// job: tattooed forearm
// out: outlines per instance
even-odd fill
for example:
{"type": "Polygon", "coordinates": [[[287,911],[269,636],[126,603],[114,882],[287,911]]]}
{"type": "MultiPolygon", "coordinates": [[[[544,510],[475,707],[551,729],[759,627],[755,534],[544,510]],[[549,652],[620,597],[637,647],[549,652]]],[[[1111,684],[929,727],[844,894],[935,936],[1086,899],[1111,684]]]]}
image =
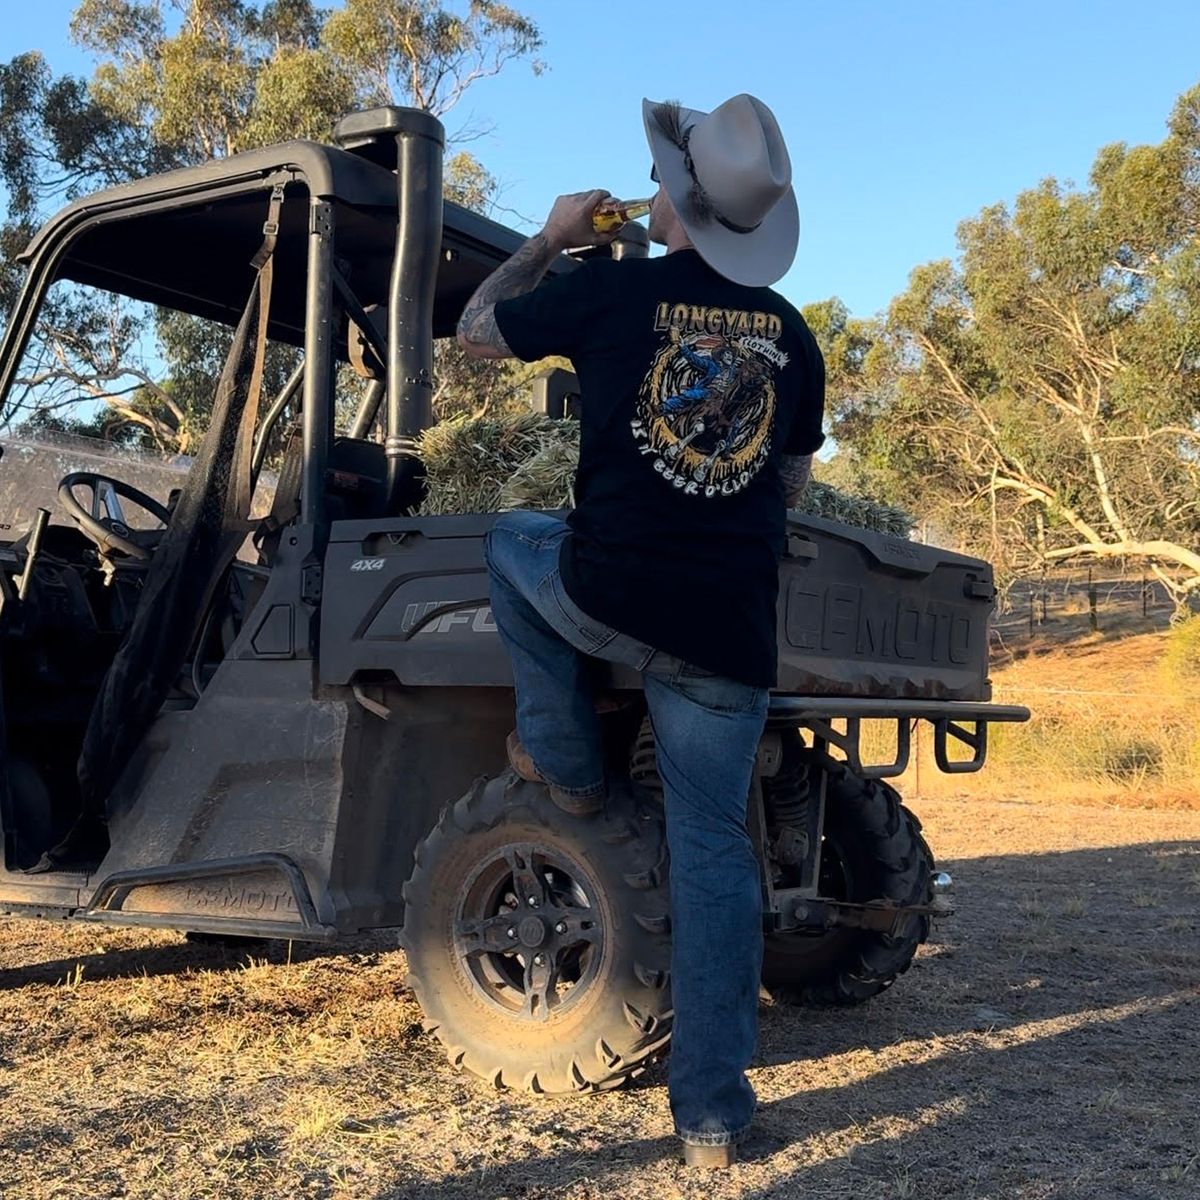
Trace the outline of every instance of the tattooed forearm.
{"type": "Polygon", "coordinates": [[[812,454],[807,455],[784,455],[780,467],[780,474],[784,487],[787,505],[791,509],[799,500],[811,476],[812,454]]]}
{"type": "Polygon", "coordinates": [[[495,319],[494,306],[497,301],[524,294],[536,287],[560,251],[540,232],[527,240],[509,259],[481,283],[463,311],[457,327],[457,342],[467,353],[476,357],[493,358],[510,357],[512,352],[505,342],[495,319]]]}

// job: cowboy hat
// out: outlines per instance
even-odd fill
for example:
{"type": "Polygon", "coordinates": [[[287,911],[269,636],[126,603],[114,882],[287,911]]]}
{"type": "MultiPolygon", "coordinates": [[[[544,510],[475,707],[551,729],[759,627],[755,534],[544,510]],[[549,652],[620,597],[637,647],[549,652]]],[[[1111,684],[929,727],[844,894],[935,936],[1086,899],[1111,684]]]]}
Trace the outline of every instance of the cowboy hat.
{"type": "Polygon", "coordinates": [[[791,163],[777,121],[769,108],[754,96],[739,94],[709,113],[682,107],[678,103],[643,100],[643,118],[657,175],[697,253],[718,273],[735,282],[751,286],[770,286],[783,276],[792,264],[798,243],[799,219],[797,202],[791,186],[791,163]]]}

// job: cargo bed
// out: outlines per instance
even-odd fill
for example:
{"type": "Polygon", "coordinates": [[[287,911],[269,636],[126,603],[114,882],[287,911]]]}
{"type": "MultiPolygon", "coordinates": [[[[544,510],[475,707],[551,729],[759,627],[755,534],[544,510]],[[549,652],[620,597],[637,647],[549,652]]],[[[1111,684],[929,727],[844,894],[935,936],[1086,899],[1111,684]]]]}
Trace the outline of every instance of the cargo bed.
{"type": "MultiPolygon", "coordinates": [[[[817,518],[794,515],[789,519],[786,555],[781,564],[778,615],[779,675],[777,693],[807,696],[872,697],[889,700],[988,701],[988,622],[995,595],[990,566],[983,561],[817,518]]],[[[405,686],[512,686],[511,670],[489,609],[483,542],[495,514],[334,522],[325,563],[320,666],[321,683],[349,685],[358,672],[390,671],[405,686]]],[[[639,686],[635,674],[614,671],[612,683],[619,687],[639,686]]]]}

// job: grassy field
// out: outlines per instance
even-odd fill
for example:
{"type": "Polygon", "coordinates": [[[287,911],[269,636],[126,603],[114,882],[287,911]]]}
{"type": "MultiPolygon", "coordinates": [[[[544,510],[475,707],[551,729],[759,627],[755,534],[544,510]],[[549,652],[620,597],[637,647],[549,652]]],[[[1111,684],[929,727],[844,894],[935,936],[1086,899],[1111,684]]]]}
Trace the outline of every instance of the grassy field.
{"type": "Polygon", "coordinates": [[[0,1195],[6,1200],[269,1200],[302,1197],[360,1200],[784,1200],[804,1196],[869,1200],[1194,1200],[1200,1192],[1200,809],[1196,755],[1200,750],[1191,660],[1158,622],[1130,618],[1095,633],[1081,627],[1003,630],[994,676],[997,700],[1031,704],[1036,720],[995,737],[989,766],[980,776],[938,777],[927,739],[921,774],[901,781],[941,865],[955,874],[958,907],[894,988],[860,1009],[820,1013],[764,1004],[754,1078],[762,1109],[741,1165],[717,1178],[686,1172],[675,1160],[662,1063],[628,1090],[576,1101],[500,1093],[451,1070],[423,1032],[394,937],[361,938],[336,952],[264,942],[243,953],[166,934],[0,921],[0,1195]]]}
{"type": "Polygon", "coordinates": [[[450,1070],[420,1030],[418,1011],[404,985],[404,957],[388,939],[361,941],[337,955],[275,945],[248,958],[174,936],[28,923],[0,923],[0,1193],[8,1200],[362,1198],[366,1200],[552,1200],[834,1197],[959,1200],[1166,1200],[1200,1195],[1200,1120],[1195,1103],[1200,1034],[1200,813],[1115,810],[1098,821],[1094,807],[930,800],[917,806],[936,852],[958,881],[958,909],[892,990],[859,1010],[821,1013],[765,1006],[754,1078],[763,1106],[743,1163],[719,1180],[691,1174],[675,1163],[662,1065],[630,1090],[582,1100],[543,1100],[490,1090],[450,1070]]]}
{"type": "MultiPolygon", "coordinates": [[[[1170,606],[1160,603],[1143,618],[1136,584],[1114,594],[1110,584],[1099,631],[1090,629],[1086,596],[1082,591],[1052,609],[1050,619],[1029,632],[1023,600],[993,631],[992,677],[995,702],[1028,706],[1033,715],[1029,724],[991,725],[986,768],[977,775],[940,775],[935,766],[930,726],[917,726],[913,763],[897,784],[906,796],[983,798],[1000,797],[1123,807],[1178,808],[1200,811],[1200,616],[1181,628],[1169,627],[1170,606]]],[[[895,726],[878,723],[863,733],[871,755],[880,762],[894,758],[895,726]]]]}

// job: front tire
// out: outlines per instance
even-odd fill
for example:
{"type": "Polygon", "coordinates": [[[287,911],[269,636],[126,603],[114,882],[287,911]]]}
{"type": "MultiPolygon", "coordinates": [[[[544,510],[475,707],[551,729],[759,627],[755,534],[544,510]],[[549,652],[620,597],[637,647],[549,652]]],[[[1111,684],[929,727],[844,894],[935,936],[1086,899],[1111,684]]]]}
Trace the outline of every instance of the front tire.
{"type": "Polygon", "coordinates": [[[409,983],[426,1017],[425,1029],[436,1034],[451,1061],[499,1087],[522,1088],[537,1093],[596,1091],[616,1086],[642,1072],[651,1058],[667,1049],[671,1028],[669,911],[665,838],[661,814],[638,804],[630,794],[611,795],[603,815],[572,818],[553,805],[546,788],[506,774],[489,782],[479,781],[465,797],[443,809],[438,825],[418,846],[414,869],[403,891],[406,908],[402,942],[409,961],[409,983]]]}

